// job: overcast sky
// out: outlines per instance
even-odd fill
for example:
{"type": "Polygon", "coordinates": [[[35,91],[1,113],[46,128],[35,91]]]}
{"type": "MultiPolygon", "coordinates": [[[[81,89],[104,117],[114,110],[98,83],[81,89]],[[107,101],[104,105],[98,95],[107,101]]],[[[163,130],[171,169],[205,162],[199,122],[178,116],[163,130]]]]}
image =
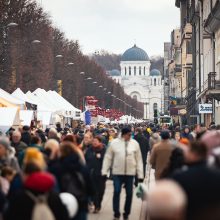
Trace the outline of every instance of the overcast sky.
{"type": "Polygon", "coordinates": [[[170,32],[179,26],[179,11],[175,6],[175,0],[39,0],[44,8],[50,14],[54,24],[67,34],[66,35],[69,39],[79,40],[83,53],[93,53],[94,51],[103,49],[113,53],[122,53],[136,42],[136,44],[147,52],[149,56],[156,55],[163,55],[163,42],[170,41],[170,32]]]}

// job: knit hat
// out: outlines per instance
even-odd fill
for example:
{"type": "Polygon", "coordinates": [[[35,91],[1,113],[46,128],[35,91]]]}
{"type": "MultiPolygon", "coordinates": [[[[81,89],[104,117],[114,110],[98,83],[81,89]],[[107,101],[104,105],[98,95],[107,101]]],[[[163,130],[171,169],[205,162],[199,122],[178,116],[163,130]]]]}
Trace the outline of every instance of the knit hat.
{"type": "Polygon", "coordinates": [[[38,149],[34,148],[28,148],[25,153],[25,155],[23,163],[24,165],[31,164],[31,163],[36,165],[37,166],[42,170],[44,170],[46,167],[46,165],[43,155],[38,149]]]}
{"type": "Polygon", "coordinates": [[[186,138],[182,138],[178,141],[181,143],[187,146],[191,145],[190,144],[190,141],[186,138]]]}

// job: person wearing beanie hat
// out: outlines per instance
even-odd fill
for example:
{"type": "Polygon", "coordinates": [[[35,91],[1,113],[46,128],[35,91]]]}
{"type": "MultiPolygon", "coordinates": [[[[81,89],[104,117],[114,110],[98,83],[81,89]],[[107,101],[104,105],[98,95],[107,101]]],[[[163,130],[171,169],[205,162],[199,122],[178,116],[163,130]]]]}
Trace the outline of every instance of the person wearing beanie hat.
{"type": "MultiPolygon", "coordinates": [[[[69,220],[68,212],[66,208],[62,202],[58,194],[53,191],[55,184],[55,180],[54,176],[47,172],[42,172],[37,171],[30,174],[24,180],[23,188],[18,193],[14,194],[13,198],[9,201],[9,205],[6,210],[5,217],[6,220],[30,220],[32,217],[35,208],[36,202],[35,200],[38,199],[39,200],[44,198],[55,220],[69,220]]],[[[45,219],[46,218],[42,218],[42,220],[45,219]]],[[[42,215],[43,217],[43,212],[42,215]]]]}
{"type": "Polygon", "coordinates": [[[9,166],[11,167],[18,172],[20,172],[20,168],[18,164],[18,162],[13,153],[13,150],[7,137],[1,137],[0,140],[0,168],[5,166],[9,166]]]}
{"type": "Polygon", "coordinates": [[[102,170],[102,174],[105,178],[111,169],[112,169],[113,180],[114,184],[113,207],[114,215],[114,219],[120,219],[120,197],[121,189],[123,184],[125,185],[126,193],[126,199],[124,208],[124,212],[123,216],[124,220],[128,219],[131,210],[134,178],[137,174],[139,181],[143,181],[143,164],[141,152],[140,147],[137,141],[131,138],[132,132],[130,128],[124,127],[121,131],[121,137],[113,140],[110,144],[105,155],[102,170]]]}
{"type": "Polygon", "coordinates": [[[162,130],[160,136],[161,136],[161,140],[159,143],[155,144],[153,148],[151,153],[150,162],[152,166],[155,170],[155,176],[156,180],[160,179],[161,177],[161,175],[166,167],[168,166],[170,158],[173,148],[172,144],[169,139],[170,139],[170,134],[168,130],[162,130]]]}

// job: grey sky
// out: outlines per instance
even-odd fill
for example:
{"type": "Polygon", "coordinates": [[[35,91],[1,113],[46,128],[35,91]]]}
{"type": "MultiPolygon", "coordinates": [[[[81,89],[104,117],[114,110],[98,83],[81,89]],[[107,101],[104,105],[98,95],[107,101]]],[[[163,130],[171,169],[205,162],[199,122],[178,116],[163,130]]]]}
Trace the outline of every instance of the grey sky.
{"type": "Polygon", "coordinates": [[[45,10],[49,12],[55,25],[65,32],[67,37],[71,39],[79,40],[82,49],[84,53],[91,53],[97,50],[104,49],[114,53],[122,53],[136,42],[138,46],[146,50],[149,56],[163,54],[163,41],[170,41],[170,32],[179,25],[179,12],[175,5],[175,0],[61,0],[38,0],[43,6],[45,10]]]}

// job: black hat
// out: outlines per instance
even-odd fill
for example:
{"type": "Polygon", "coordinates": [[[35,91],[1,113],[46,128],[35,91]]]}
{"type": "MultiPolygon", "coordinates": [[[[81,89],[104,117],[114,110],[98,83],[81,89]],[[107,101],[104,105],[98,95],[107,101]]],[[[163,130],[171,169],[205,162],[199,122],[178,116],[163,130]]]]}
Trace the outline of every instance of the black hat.
{"type": "Polygon", "coordinates": [[[131,129],[127,127],[123,127],[125,128],[122,128],[121,133],[122,136],[126,134],[131,133],[131,129]]]}

